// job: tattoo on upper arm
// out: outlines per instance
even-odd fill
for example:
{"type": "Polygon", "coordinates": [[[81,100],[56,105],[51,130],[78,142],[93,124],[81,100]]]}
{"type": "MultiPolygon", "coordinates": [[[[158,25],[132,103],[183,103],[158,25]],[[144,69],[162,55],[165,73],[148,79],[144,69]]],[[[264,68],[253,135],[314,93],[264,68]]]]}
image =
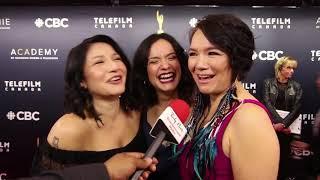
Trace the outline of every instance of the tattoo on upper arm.
{"type": "Polygon", "coordinates": [[[54,136],[53,139],[52,143],[55,148],[58,148],[59,138],[58,138],[54,136]]]}

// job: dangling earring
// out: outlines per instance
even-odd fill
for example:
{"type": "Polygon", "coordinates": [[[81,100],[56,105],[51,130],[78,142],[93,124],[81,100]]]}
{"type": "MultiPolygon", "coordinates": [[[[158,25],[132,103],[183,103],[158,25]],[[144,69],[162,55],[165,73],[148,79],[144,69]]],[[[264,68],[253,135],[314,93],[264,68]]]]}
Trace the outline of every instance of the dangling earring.
{"type": "Polygon", "coordinates": [[[81,87],[86,90],[87,88],[86,84],[83,82],[81,82],[80,84],[80,88],[81,87]]]}

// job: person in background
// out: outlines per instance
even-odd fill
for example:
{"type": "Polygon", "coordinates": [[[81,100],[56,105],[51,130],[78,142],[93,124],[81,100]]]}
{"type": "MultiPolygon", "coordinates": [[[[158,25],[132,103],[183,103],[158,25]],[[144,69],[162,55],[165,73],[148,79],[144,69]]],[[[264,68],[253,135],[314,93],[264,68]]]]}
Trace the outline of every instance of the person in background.
{"type": "MultiPolygon", "coordinates": [[[[193,97],[195,85],[187,66],[187,56],[184,50],[178,42],[173,37],[168,34],[163,33],[161,34],[152,34],[142,41],[135,53],[133,64],[133,71],[132,75],[134,84],[133,91],[134,96],[137,97],[139,105],[142,110],[142,119],[144,126],[144,130],[148,146],[152,143],[153,139],[149,134],[149,132],[162,112],[166,109],[171,101],[178,98],[184,100],[191,106],[193,103],[193,97]]],[[[172,155],[172,151],[170,147],[162,146],[156,155],[159,160],[159,164],[155,173],[151,174],[151,179],[178,179],[179,177],[178,167],[175,162],[169,160],[172,155]]]]}
{"type": "Polygon", "coordinates": [[[55,123],[51,129],[47,138],[40,147],[34,161],[33,170],[34,174],[44,170],[57,169],[62,169],[66,167],[83,164],[104,162],[114,155],[121,152],[146,152],[146,144],[140,119],[140,113],[134,105],[132,97],[129,93],[130,73],[130,65],[125,55],[117,43],[112,39],[105,35],[96,35],[83,41],[72,49],[69,53],[65,70],[65,114],[59,119],[55,123]]]}
{"type": "Polygon", "coordinates": [[[245,77],[252,65],[252,56],[255,45],[253,34],[250,29],[243,21],[231,14],[214,14],[206,16],[197,23],[195,28],[191,30],[188,66],[190,71],[200,92],[200,95],[193,109],[192,116],[187,125],[189,136],[186,137],[183,143],[178,146],[177,154],[179,161],[181,178],[185,180],[200,179],[210,180],[209,179],[229,180],[233,179],[242,180],[251,180],[255,179],[264,180],[274,180],[277,176],[279,157],[279,144],[266,108],[257,99],[244,89],[241,82],[245,77]]]}
{"type": "Polygon", "coordinates": [[[298,65],[297,61],[293,58],[288,56],[284,56],[279,58],[276,63],[274,67],[275,71],[275,78],[266,79],[264,82],[263,95],[263,99],[265,104],[272,115],[272,119],[274,124],[275,131],[282,131],[290,126],[290,125],[298,116],[301,105],[302,89],[300,84],[292,79],[294,72],[298,65]],[[280,110],[289,111],[289,113],[284,119],[279,115],[276,110],[280,110]]]}
{"type": "MultiPolygon", "coordinates": [[[[313,151],[314,153],[313,164],[316,176],[317,176],[317,180],[320,180],[320,109],[319,109],[316,115],[316,117],[314,121],[313,128],[313,151]]],[[[317,89],[319,92],[320,94],[320,73],[318,73],[317,76],[316,81],[316,85],[317,89]]]]}
{"type": "Polygon", "coordinates": [[[294,120],[299,116],[299,112],[301,105],[302,94],[303,92],[300,84],[292,79],[294,72],[298,65],[297,61],[293,58],[288,56],[283,56],[276,61],[274,68],[276,77],[264,80],[263,87],[263,99],[264,103],[268,109],[272,116],[272,120],[275,131],[276,130],[277,134],[280,144],[280,162],[278,179],[284,179],[289,176],[293,172],[290,172],[290,163],[289,158],[291,150],[290,149],[290,143],[292,140],[289,127],[294,120]],[[288,114],[284,118],[280,116],[279,112],[276,112],[280,110],[288,112],[288,114]]]}
{"type": "Polygon", "coordinates": [[[146,169],[146,170],[139,179],[147,179],[151,171],[154,172],[156,169],[157,160],[154,157],[153,159],[149,158],[142,159],[145,155],[142,153],[136,153],[130,152],[132,153],[119,153],[115,155],[103,163],[99,163],[82,165],[66,168],[62,170],[50,171],[44,171],[38,176],[31,177],[27,178],[20,178],[16,180],[76,180],[85,179],[89,180],[93,179],[106,180],[113,180],[126,179],[138,169],[146,169]]]}

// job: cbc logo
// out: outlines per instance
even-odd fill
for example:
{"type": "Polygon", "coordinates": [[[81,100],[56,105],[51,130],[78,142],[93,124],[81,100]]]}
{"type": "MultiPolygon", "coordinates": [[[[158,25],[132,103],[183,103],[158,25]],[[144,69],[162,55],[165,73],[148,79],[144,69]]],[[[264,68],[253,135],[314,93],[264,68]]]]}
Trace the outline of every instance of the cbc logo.
{"type": "Polygon", "coordinates": [[[6,173],[5,173],[0,173],[0,180],[8,180],[6,179],[7,175],[6,173]]]}
{"type": "Polygon", "coordinates": [[[29,120],[38,121],[40,120],[39,115],[41,114],[37,111],[33,112],[27,111],[19,111],[16,113],[12,112],[14,111],[9,111],[7,114],[7,118],[10,120],[15,120],[13,119],[22,120],[29,120]]]}
{"type": "Polygon", "coordinates": [[[258,53],[254,51],[253,55],[252,56],[252,60],[256,60],[257,58],[264,61],[272,61],[280,58],[283,53],[284,55],[284,52],[282,51],[272,51],[262,50],[258,52],[258,53]]]}
{"type": "Polygon", "coordinates": [[[44,19],[38,18],[34,21],[35,25],[39,28],[42,28],[44,26],[48,28],[61,28],[59,27],[65,28],[69,27],[68,22],[68,18],[47,18],[43,20],[44,19]]]}
{"type": "Polygon", "coordinates": [[[193,17],[193,18],[189,20],[189,24],[193,29],[195,27],[198,21],[198,19],[197,19],[193,17]]]}

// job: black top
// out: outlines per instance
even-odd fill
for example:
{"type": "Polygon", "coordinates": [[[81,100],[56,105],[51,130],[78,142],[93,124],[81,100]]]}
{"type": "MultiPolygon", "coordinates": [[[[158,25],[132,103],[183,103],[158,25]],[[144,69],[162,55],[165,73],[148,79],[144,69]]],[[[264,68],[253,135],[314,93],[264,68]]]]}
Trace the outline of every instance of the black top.
{"type": "Polygon", "coordinates": [[[32,166],[31,173],[33,175],[39,174],[41,171],[48,170],[54,170],[63,169],[71,166],[92,163],[103,163],[114,155],[118,153],[125,152],[145,152],[147,148],[142,126],[142,120],[140,120],[139,130],[134,138],[130,143],[123,147],[104,151],[77,151],[63,150],[52,147],[47,141],[46,138],[43,141],[35,154],[32,166]]]}
{"type": "Polygon", "coordinates": [[[288,81],[285,85],[279,85],[276,78],[272,78],[264,80],[262,94],[263,92],[263,100],[265,105],[269,111],[272,116],[272,122],[275,123],[283,123],[286,127],[290,126],[290,125],[299,115],[302,102],[302,98],[303,90],[300,84],[294,80],[290,79],[288,81]],[[275,106],[278,100],[279,92],[280,89],[284,90],[284,101],[281,101],[285,104],[279,106],[285,106],[283,110],[289,111],[289,114],[284,118],[281,117],[276,111],[276,106],[275,106]]]}
{"type": "Polygon", "coordinates": [[[278,94],[275,105],[276,109],[287,111],[291,111],[286,107],[285,101],[286,103],[285,98],[285,91],[287,87],[287,84],[282,84],[284,83],[277,82],[278,84],[278,94]]]}
{"type": "Polygon", "coordinates": [[[16,180],[86,180],[84,179],[93,180],[108,180],[110,179],[108,173],[104,164],[100,163],[96,163],[94,164],[89,164],[76,166],[63,169],[64,170],[46,171],[42,172],[39,176],[35,176],[27,178],[20,178],[16,180]]]}

